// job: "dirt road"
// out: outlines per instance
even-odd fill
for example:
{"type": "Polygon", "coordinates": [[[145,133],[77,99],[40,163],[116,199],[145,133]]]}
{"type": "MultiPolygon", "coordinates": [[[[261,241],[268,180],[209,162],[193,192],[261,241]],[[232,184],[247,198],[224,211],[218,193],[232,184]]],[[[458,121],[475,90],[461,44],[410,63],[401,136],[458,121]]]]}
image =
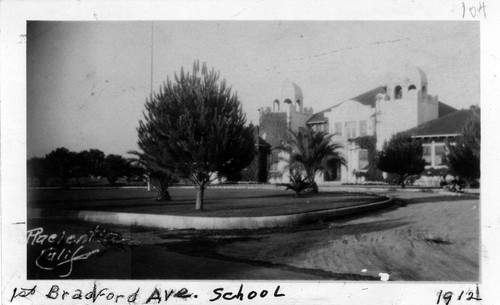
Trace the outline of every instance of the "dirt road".
{"type": "Polygon", "coordinates": [[[430,193],[404,193],[400,192],[392,195],[405,200],[408,205],[363,216],[328,223],[326,228],[311,230],[260,235],[258,240],[234,243],[221,247],[218,252],[227,256],[279,263],[303,268],[316,269],[337,273],[377,276],[381,273],[388,273],[391,280],[448,281],[478,281],[480,256],[479,252],[480,216],[478,199],[469,197],[444,196],[430,193]]]}

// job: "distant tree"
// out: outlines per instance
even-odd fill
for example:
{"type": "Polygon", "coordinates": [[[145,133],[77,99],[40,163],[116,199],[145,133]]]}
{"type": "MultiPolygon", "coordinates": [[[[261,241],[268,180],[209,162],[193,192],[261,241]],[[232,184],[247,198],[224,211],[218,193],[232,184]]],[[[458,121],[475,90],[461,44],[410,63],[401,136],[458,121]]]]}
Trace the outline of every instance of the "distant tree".
{"type": "Polygon", "coordinates": [[[111,185],[115,185],[117,178],[123,177],[127,175],[130,169],[131,160],[128,160],[123,157],[119,155],[114,154],[110,154],[105,157],[103,169],[104,175],[107,179],[111,185]]]}
{"type": "Polygon", "coordinates": [[[51,173],[50,172],[47,165],[46,159],[44,158],[32,157],[34,158],[30,158],[27,162],[27,174],[28,178],[33,179],[37,179],[38,181],[38,185],[41,186],[45,186],[47,182],[48,178],[50,178],[51,173]]]}
{"type": "Polygon", "coordinates": [[[422,158],[423,152],[423,148],[421,142],[404,133],[400,133],[393,136],[388,142],[384,143],[383,149],[378,153],[377,162],[377,168],[385,172],[397,174],[399,177],[399,183],[403,189],[405,187],[405,181],[408,176],[420,174],[425,168],[426,161],[422,158]]]}
{"type": "Polygon", "coordinates": [[[66,148],[62,147],[54,150],[45,156],[46,165],[51,177],[55,178],[57,182],[61,187],[65,189],[69,188],[69,180],[74,177],[75,177],[78,169],[78,154],[70,151],[66,148]]]}
{"type": "Polygon", "coordinates": [[[457,138],[455,145],[448,143],[447,148],[448,153],[445,158],[451,172],[453,174],[465,181],[467,187],[469,187],[473,181],[480,178],[480,144],[481,140],[480,115],[480,109],[474,109],[474,113],[467,121],[461,131],[461,136],[457,138]]]}
{"type": "Polygon", "coordinates": [[[82,176],[86,177],[91,176],[95,177],[104,175],[105,156],[104,152],[97,149],[92,149],[88,150],[84,150],[78,153],[79,156],[82,176]]]}
{"type": "Polygon", "coordinates": [[[294,168],[295,173],[290,176],[297,176],[291,181],[300,181],[304,180],[309,183],[312,188],[313,192],[318,193],[318,187],[315,181],[315,176],[322,171],[331,170],[335,170],[339,165],[347,163],[339,151],[343,147],[331,141],[333,135],[323,131],[315,131],[310,128],[302,129],[297,132],[289,131],[289,138],[285,145],[285,150],[289,152],[289,156],[290,168],[294,168]],[[298,179],[299,170],[297,166],[300,166],[304,172],[304,178],[298,179]]]}
{"type": "Polygon", "coordinates": [[[246,119],[242,110],[242,106],[237,97],[226,84],[224,80],[219,82],[219,74],[213,70],[209,71],[204,63],[200,70],[199,62],[195,62],[192,73],[186,73],[181,69],[180,74],[175,76],[175,82],[168,80],[163,85],[159,93],[154,94],[145,104],[144,121],[140,120],[138,131],[139,138],[138,145],[144,155],[159,168],[171,169],[176,176],[188,178],[197,188],[196,210],[203,210],[204,189],[218,176],[226,176],[239,171],[249,165],[255,154],[253,126],[246,126],[246,119]]]}
{"type": "Polygon", "coordinates": [[[243,175],[241,171],[238,172],[230,173],[226,175],[227,182],[237,183],[243,179],[243,175]]]}

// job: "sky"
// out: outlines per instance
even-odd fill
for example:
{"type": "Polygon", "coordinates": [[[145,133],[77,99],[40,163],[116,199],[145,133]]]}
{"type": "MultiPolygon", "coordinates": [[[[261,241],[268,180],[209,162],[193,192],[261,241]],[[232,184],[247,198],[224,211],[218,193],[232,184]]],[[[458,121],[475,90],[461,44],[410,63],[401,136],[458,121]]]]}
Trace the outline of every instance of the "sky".
{"type": "Polygon", "coordinates": [[[167,78],[171,79],[180,69],[191,70],[194,61],[198,60],[217,70],[238,95],[249,122],[258,124],[258,108],[272,105],[273,100],[280,97],[280,90],[285,79],[294,82],[302,89],[305,107],[311,107],[317,112],[381,85],[388,74],[410,66],[417,66],[424,70],[428,79],[428,92],[439,97],[440,101],[459,109],[480,104],[479,43],[479,23],[468,21],[207,21],[138,21],[129,22],[105,21],[83,22],[65,21],[61,22],[37,21],[28,23],[27,32],[27,157],[41,157],[58,147],[65,147],[74,151],[95,148],[105,152],[126,155],[127,151],[137,149],[137,127],[151,89],[156,92],[167,78]]]}

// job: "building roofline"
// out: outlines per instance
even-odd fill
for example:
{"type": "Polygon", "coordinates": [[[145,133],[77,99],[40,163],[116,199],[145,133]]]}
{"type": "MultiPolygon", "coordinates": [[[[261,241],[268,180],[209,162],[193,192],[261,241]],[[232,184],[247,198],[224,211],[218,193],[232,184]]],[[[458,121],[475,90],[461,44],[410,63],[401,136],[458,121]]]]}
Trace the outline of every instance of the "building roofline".
{"type": "Polygon", "coordinates": [[[410,137],[414,138],[430,138],[447,137],[454,137],[462,135],[458,133],[453,133],[455,134],[438,134],[432,135],[434,134],[424,135],[416,135],[410,137]]]}
{"type": "Polygon", "coordinates": [[[323,123],[327,122],[326,118],[325,120],[319,120],[309,121],[305,123],[307,124],[312,124],[319,123],[323,123]]]}

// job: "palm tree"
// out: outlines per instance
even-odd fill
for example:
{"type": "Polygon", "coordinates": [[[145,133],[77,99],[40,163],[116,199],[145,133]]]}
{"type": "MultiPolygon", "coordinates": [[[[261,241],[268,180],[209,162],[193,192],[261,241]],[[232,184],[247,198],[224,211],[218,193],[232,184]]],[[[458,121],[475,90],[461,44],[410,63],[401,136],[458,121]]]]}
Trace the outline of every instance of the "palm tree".
{"type": "Polygon", "coordinates": [[[340,164],[345,165],[346,161],[339,151],[343,146],[332,142],[331,139],[334,135],[323,131],[313,131],[311,128],[302,129],[297,133],[289,130],[289,139],[284,147],[289,153],[289,164],[295,166],[301,166],[305,175],[304,180],[308,181],[315,193],[318,193],[318,187],[315,181],[315,176],[320,172],[327,170],[335,170],[340,164]]]}

